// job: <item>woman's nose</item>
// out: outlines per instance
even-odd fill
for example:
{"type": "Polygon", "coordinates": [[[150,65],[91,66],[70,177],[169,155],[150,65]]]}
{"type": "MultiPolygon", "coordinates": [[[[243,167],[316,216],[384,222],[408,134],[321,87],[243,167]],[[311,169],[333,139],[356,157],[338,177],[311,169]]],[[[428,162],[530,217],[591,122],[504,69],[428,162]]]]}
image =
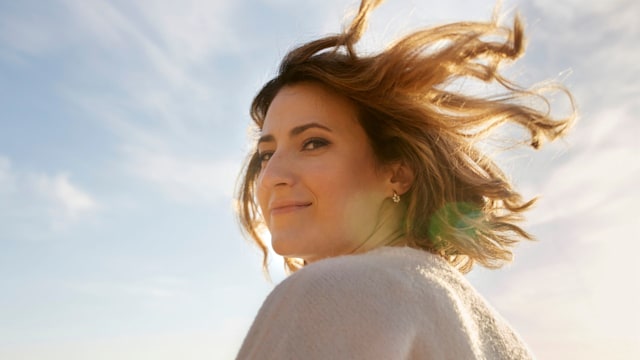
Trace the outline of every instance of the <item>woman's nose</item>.
{"type": "Polygon", "coordinates": [[[269,188],[280,186],[293,185],[295,177],[291,159],[288,159],[284,153],[278,152],[276,151],[264,164],[259,177],[259,186],[269,188]]]}

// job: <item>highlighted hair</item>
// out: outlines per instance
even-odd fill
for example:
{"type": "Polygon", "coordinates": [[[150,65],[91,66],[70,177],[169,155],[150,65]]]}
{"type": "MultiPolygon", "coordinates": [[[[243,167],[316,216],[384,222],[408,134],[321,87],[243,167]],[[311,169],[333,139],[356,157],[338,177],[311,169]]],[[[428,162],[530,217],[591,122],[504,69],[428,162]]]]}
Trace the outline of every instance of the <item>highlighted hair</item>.
{"type": "MultiPolygon", "coordinates": [[[[363,1],[356,16],[342,33],[321,38],[294,48],[283,59],[277,76],[264,85],[251,104],[251,116],[258,128],[262,128],[267,111],[276,94],[285,86],[302,82],[318,83],[352,101],[359,111],[359,121],[368,136],[379,163],[402,162],[414,171],[415,179],[411,188],[403,197],[406,208],[402,227],[410,246],[439,254],[463,272],[469,271],[476,262],[488,268],[497,268],[512,259],[512,248],[517,242],[533,237],[517,224],[536,200],[524,200],[497,165],[478,148],[477,144],[499,126],[509,122],[528,130],[527,143],[534,148],[564,135],[573,123],[576,113],[571,94],[559,83],[526,90],[499,73],[500,64],[518,59],[524,52],[523,26],[517,15],[511,27],[500,26],[496,16],[489,22],[459,22],[416,31],[402,38],[383,51],[370,55],[359,55],[354,47],[365,31],[370,12],[383,1],[363,1]],[[542,92],[550,89],[564,92],[571,103],[571,115],[561,118],[553,118],[548,100],[542,92]],[[474,95],[460,90],[452,90],[455,84],[469,80],[492,85],[500,90],[499,94],[474,95]]],[[[238,216],[243,229],[264,252],[263,265],[266,271],[268,249],[258,231],[263,222],[255,197],[256,180],[260,170],[260,162],[255,152],[248,157],[238,189],[238,216]]],[[[285,258],[287,269],[294,271],[303,265],[299,260],[285,258]]]]}

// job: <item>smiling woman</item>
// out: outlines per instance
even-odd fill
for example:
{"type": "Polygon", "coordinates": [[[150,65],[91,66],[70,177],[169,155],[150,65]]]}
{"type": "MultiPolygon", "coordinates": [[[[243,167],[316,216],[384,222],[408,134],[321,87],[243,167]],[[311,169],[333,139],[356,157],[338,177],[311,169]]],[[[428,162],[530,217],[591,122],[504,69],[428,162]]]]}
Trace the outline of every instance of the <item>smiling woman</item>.
{"type": "Polygon", "coordinates": [[[399,207],[393,206],[387,201],[395,191],[406,193],[410,183],[408,176],[401,185],[396,174],[410,174],[406,170],[401,172],[398,166],[378,167],[374,152],[363,129],[358,122],[357,108],[348,100],[315,83],[301,83],[284,87],[273,100],[266,115],[258,148],[261,167],[257,181],[257,198],[272,239],[272,246],[277,253],[290,258],[301,258],[308,262],[337,255],[360,252],[384,245],[402,236],[399,226],[402,214],[399,207]]]}
{"type": "Polygon", "coordinates": [[[273,250],[285,257],[287,267],[295,273],[280,284],[265,301],[237,358],[374,359],[452,358],[523,359],[532,357],[525,345],[461,275],[476,263],[495,269],[511,259],[513,244],[532,237],[516,224],[534,201],[522,199],[498,167],[478,149],[477,143],[503,123],[514,123],[530,131],[529,144],[535,148],[566,133],[575,116],[553,119],[547,107],[536,108],[534,99],[549,104],[540,92],[518,87],[499,73],[501,62],[518,58],[523,52],[523,31],[517,16],[511,29],[495,23],[455,23],[412,33],[381,53],[361,57],[354,48],[365,29],[368,15],[381,1],[363,1],[353,21],[344,33],[315,40],[291,51],[282,62],[279,74],[262,88],[252,103],[251,114],[260,132],[256,150],[250,155],[239,191],[241,224],[263,250],[266,267],[267,248],[256,229],[264,223],[271,234],[273,250]],[[450,85],[474,79],[501,87],[503,94],[472,95],[452,90],[450,85]]]}

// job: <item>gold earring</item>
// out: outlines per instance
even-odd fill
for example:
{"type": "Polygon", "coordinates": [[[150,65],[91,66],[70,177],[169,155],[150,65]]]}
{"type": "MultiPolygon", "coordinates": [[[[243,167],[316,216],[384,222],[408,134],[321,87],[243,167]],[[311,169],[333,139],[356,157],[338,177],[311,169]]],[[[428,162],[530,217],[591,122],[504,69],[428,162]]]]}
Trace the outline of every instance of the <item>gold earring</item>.
{"type": "Polygon", "coordinates": [[[398,204],[399,203],[401,199],[400,197],[394,189],[392,197],[392,201],[396,204],[398,204]]]}

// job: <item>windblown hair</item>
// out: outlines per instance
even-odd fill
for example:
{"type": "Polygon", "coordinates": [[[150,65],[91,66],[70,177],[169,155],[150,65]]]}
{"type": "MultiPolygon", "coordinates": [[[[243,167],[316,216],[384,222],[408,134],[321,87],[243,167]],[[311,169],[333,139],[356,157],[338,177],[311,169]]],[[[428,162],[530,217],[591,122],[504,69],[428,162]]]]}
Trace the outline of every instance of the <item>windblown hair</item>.
{"type": "MultiPolygon", "coordinates": [[[[419,30],[404,37],[383,51],[370,55],[359,55],[354,47],[365,30],[369,14],[382,0],[362,0],[357,15],[343,32],[304,44],[290,51],[282,61],[277,76],[264,85],[251,104],[251,117],[260,130],[273,98],[283,87],[302,82],[317,83],[351,100],[358,109],[360,123],[368,136],[379,164],[399,162],[411,167],[415,176],[412,187],[402,198],[406,207],[402,227],[410,246],[440,255],[463,272],[469,271],[475,262],[489,268],[497,268],[512,259],[512,247],[519,241],[533,237],[516,224],[523,219],[522,215],[536,200],[524,200],[497,165],[479,150],[478,142],[502,124],[513,123],[528,130],[527,143],[536,150],[546,140],[553,140],[565,134],[575,118],[576,113],[571,94],[559,84],[537,88],[522,88],[506,78],[499,71],[500,65],[518,58],[524,53],[523,27],[517,14],[511,28],[500,25],[495,13],[491,22],[461,22],[419,30]],[[551,87],[567,95],[571,103],[572,113],[564,118],[552,118],[548,99],[542,93],[551,87]],[[461,81],[479,81],[501,89],[499,93],[482,96],[451,89],[461,81]]],[[[256,182],[261,166],[257,151],[248,156],[238,190],[238,217],[243,228],[263,251],[263,267],[267,268],[267,248],[258,231],[263,222],[255,196],[256,182]]],[[[294,271],[304,265],[296,259],[285,258],[287,269],[294,271]]]]}

